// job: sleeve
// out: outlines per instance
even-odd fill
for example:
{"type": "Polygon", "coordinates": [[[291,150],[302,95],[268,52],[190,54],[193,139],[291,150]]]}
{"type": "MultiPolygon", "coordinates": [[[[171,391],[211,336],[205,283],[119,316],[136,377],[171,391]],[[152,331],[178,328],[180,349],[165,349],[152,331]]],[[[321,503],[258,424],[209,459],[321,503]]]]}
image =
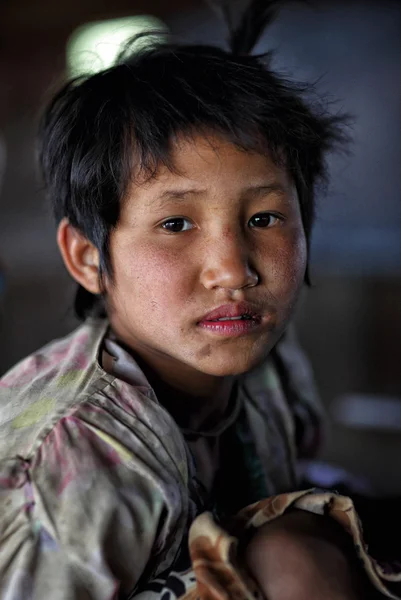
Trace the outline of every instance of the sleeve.
{"type": "Polygon", "coordinates": [[[243,539],[247,540],[254,530],[284,514],[288,509],[295,508],[326,516],[333,519],[340,524],[352,539],[356,555],[359,559],[373,587],[385,597],[395,600],[401,600],[401,562],[383,562],[370,554],[363,536],[361,523],[350,498],[332,493],[318,490],[306,490],[271,497],[245,508],[223,529],[221,525],[216,523],[210,513],[203,513],[193,522],[189,537],[189,544],[192,563],[197,583],[192,598],[198,600],[206,600],[217,597],[219,590],[224,589],[229,597],[238,600],[256,600],[264,597],[255,582],[243,567],[238,559],[238,548],[243,539]]]}
{"type": "Polygon", "coordinates": [[[63,419],[48,434],[31,460],[17,457],[0,461],[0,597],[10,600],[110,600],[131,593],[150,561],[160,551],[168,522],[162,488],[155,475],[150,452],[148,462],[138,460],[131,449],[108,434],[76,417],[71,416],[63,419]]]}

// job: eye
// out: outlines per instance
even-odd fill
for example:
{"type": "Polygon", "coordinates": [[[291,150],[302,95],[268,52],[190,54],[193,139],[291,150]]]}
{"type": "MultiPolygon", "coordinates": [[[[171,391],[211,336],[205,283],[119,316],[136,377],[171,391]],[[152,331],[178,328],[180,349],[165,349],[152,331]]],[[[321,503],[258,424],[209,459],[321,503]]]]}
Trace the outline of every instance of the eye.
{"type": "Polygon", "coordinates": [[[271,213],[259,213],[253,216],[252,216],[248,223],[249,226],[253,228],[268,228],[273,226],[277,224],[281,220],[280,217],[271,213]]]}
{"type": "Polygon", "coordinates": [[[170,233],[178,233],[182,232],[187,231],[193,228],[193,224],[187,219],[182,217],[175,217],[164,221],[161,225],[162,228],[170,233]]]}

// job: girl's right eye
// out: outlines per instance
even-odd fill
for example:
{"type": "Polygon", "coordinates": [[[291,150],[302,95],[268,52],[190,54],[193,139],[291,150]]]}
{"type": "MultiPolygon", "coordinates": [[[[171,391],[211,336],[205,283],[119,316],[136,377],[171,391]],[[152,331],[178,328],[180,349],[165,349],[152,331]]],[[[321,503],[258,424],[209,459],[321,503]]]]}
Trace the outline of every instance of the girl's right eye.
{"type": "Polygon", "coordinates": [[[181,217],[174,217],[176,218],[171,218],[163,222],[161,225],[162,228],[170,233],[180,233],[192,229],[193,227],[192,223],[188,219],[181,217]]]}

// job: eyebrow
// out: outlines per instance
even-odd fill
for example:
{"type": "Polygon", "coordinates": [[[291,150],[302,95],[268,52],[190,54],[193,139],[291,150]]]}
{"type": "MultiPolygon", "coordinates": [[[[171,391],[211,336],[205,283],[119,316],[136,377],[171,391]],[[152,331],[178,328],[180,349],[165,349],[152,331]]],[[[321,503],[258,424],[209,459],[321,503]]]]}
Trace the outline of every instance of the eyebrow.
{"type": "Polygon", "coordinates": [[[194,189],[189,188],[187,189],[171,189],[164,191],[161,195],[157,196],[156,201],[163,201],[167,199],[183,199],[189,195],[199,195],[203,194],[206,190],[194,189]]]}
{"type": "Polygon", "coordinates": [[[286,189],[284,186],[277,182],[274,183],[268,184],[257,184],[250,186],[244,190],[244,193],[254,192],[259,193],[267,193],[278,192],[285,193],[286,189]]]}
{"type": "MultiPolygon", "coordinates": [[[[161,208],[162,208],[164,204],[170,200],[184,200],[189,196],[201,196],[207,190],[187,188],[189,189],[172,189],[166,190],[155,198],[152,204],[156,205],[161,208]]],[[[241,195],[243,195],[251,193],[259,195],[275,192],[285,193],[286,189],[279,183],[273,183],[269,184],[259,184],[251,185],[241,191],[241,195]]]]}

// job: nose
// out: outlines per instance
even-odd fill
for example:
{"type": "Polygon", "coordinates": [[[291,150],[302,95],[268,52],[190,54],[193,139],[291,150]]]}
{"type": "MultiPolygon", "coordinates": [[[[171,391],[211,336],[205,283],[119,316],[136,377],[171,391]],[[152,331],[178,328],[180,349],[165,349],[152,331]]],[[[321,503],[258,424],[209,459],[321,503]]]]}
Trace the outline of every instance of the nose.
{"type": "Polygon", "coordinates": [[[213,239],[208,239],[204,254],[205,258],[203,262],[201,274],[201,282],[206,289],[213,289],[219,287],[232,290],[236,290],[254,286],[258,284],[259,280],[259,276],[256,270],[252,265],[249,257],[250,252],[247,246],[246,241],[239,233],[229,232],[217,236],[213,239]]]}

